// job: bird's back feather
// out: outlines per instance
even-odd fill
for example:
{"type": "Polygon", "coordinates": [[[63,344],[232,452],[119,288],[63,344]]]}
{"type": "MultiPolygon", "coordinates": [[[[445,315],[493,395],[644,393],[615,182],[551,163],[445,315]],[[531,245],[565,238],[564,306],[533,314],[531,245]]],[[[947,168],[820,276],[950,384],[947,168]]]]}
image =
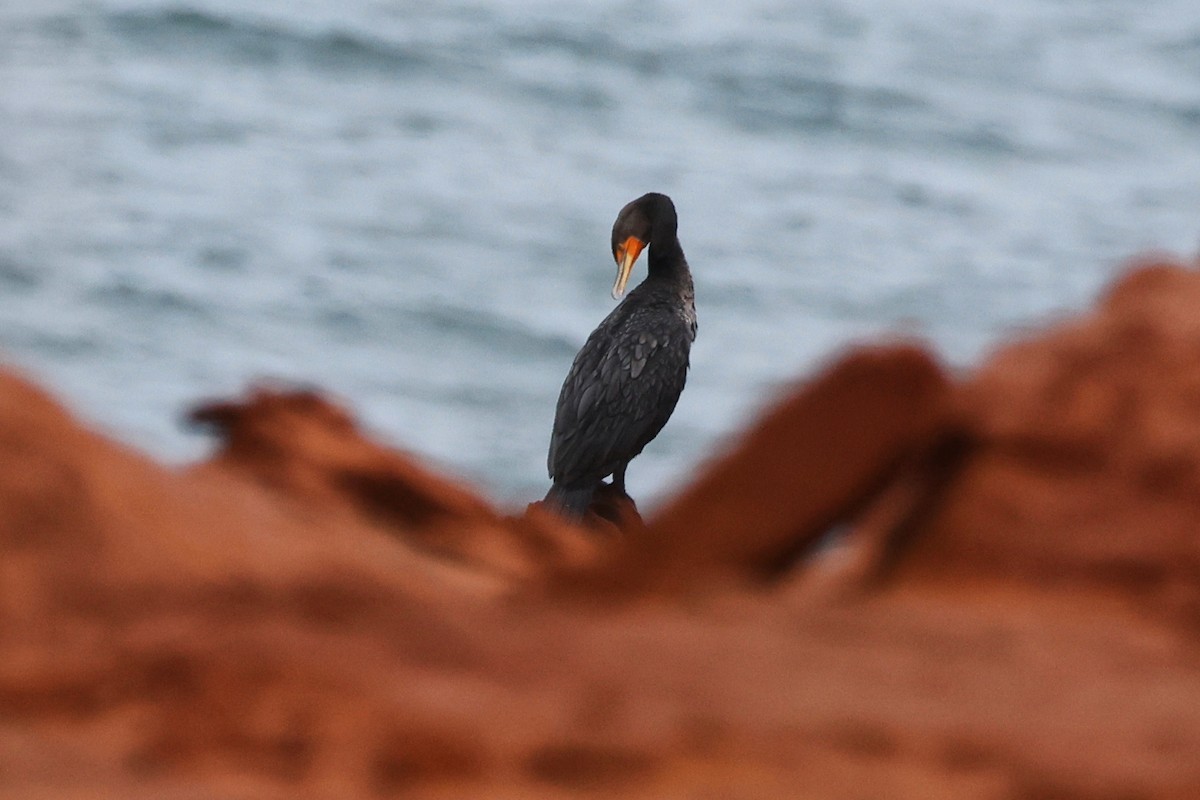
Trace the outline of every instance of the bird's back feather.
{"type": "Polygon", "coordinates": [[[593,485],[632,459],[660,432],[673,411],[686,382],[691,344],[694,337],[694,311],[690,321],[676,288],[645,281],[595,329],[577,355],[560,392],[548,460],[549,475],[557,486],[593,485]]]}

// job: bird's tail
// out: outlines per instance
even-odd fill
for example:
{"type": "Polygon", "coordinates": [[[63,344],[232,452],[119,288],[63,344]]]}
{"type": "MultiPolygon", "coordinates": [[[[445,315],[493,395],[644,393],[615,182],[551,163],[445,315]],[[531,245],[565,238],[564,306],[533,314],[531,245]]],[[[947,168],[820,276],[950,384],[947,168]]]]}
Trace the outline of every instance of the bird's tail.
{"type": "Polygon", "coordinates": [[[595,485],[576,486],[572,487],[554,484],[545,497],[545,502],[551,505],[563,516],[577,520],[582,519],[591,504],[595,489],[595,485]]]}

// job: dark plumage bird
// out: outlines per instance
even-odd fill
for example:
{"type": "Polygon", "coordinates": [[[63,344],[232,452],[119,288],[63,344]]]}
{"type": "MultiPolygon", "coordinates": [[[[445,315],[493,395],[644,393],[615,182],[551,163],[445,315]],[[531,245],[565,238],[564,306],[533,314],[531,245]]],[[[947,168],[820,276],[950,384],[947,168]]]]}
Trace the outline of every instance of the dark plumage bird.
{"type": "Polygon", "coordinates": [[[612,229],[612,252],[619,269],[612,293],[615,300],[622,297],[633,266],[643,249],[648,248],[648,275],[595,329],[575,358],[559,395],[548,458],[548,469],[553,485],[545,499],[565,514],[578,518],[586,512],[603,478],[613,475],[613,486],[623,493],[627,466],[661,430],[673,412],[685,384],[689,363],[689,353],[697,328],[692,277],[677,236],[677,214],[669,196],[651,192],[629,203],[619,213],[612,229]]]}

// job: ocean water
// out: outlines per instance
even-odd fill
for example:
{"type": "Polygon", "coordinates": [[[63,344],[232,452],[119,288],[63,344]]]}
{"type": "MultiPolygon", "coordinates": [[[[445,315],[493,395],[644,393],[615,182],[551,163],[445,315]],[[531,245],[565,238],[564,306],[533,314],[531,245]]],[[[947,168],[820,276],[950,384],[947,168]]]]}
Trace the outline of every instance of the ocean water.
{"type": "Polygon", "coordinates": [[[320,386],[350,406],[373,432],[516,506],[546,491],[545,454],[558,390],[576,349],[612,306],[609,228],[622,204],[650,189],[672,194],[680,213],[680,237],[695,275],[700,328],[688,386],[670,424],[629,470],[630,490],[649,507],[784,387],[855,341],[898,335],[926,338],[951,366],[968,366],[1013,332],[1086,306],[1125,258],[1151,246],[1192,254],[1200,243],[1200,5],[1191,0],[928,0],[517,2],[325,0],[11,0],[0,5],[0,354],[52,388],[89,422],[172,463],[203,457],[212,442],[180,425],[184,410],[201,398],[232,395],[260,379],[320,386]]]}

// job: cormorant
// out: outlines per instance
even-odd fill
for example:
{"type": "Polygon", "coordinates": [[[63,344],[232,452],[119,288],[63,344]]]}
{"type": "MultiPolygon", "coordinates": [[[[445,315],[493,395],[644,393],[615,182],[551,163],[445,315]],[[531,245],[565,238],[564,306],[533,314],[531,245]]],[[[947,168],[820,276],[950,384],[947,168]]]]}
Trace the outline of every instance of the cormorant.
{"type": "Polygon", "coordinates": [[[662,429],[673,412],[686,381],[690,348],[697,331],[693,281],[677,235],[677,213],[669,196],[650,192],[626,205],[618,214],[612,230],[611,247],[619,271],[612,291],[614,300],[622,297],[633,266],[643,249],[648,247],[648,275],[594,330],[576,356],[560,392],[548,455],[548,469],[553,485],[545,499],[565,514],[578,519],[586,513],[595,491],[605,476],[613,475],[613,487],[624,494],[626,467],[662,429]]]}

